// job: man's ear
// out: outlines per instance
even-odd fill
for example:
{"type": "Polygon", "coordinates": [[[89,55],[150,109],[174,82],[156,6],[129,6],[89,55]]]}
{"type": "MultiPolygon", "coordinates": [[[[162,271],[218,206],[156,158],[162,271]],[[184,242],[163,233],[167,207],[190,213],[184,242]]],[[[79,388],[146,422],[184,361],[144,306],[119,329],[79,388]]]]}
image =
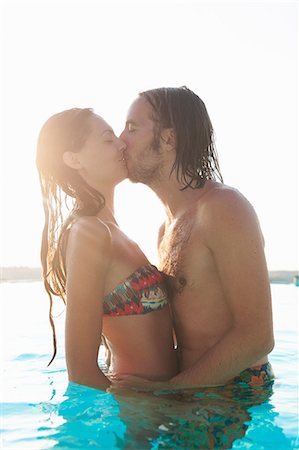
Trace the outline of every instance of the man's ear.
{"type": "Polygon", "coordinates": [[[73,169],[77,169],[77,170],[82,168],[82,166],[77,153],[69,151],[65,152],[64,152],[62,156],[64,163],[69,167],[73,169]]]}
{"type": "Polygon", "coordinates": [[[168,145],[170,150],[174,149],[175,147],[175,133],[173,128],[163,128],[161,132],[161,138],[164,143],[168,145]]]}

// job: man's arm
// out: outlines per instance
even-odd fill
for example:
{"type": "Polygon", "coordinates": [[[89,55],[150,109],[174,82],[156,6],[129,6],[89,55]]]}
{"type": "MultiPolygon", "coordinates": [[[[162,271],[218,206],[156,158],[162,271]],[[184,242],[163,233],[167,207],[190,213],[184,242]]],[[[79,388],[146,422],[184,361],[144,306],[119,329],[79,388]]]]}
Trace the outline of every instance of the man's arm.
{"type": "Polygon", "coordinates": [[[256,215],[251,205],[241,194],[236,191],[227,189],[227,191],[217,191],[209,201],[205,213],[205,217],[201,219],[201,235],[205,240],[206,246],[210,249],[219,276],[225,299],[233,317],[233,324],[230,330],[191,367],[171,379],[171,383],[183,385],[206,385],[221,384],[226,382],[265,356],[272,350],[274,343],[273,336],[271,298],[267,267],[265,259],[263,238],[256,215]]]}

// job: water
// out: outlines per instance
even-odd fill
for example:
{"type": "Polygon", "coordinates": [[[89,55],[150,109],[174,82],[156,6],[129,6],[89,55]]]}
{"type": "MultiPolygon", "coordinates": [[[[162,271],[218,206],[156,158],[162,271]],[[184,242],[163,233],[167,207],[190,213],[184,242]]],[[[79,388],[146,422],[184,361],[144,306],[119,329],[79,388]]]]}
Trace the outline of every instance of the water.
{"type": "Polygon", "coordinates": [[[211,388],[194,391],[188,390],[175,393],[166,390],[149,393],[124,390],[108,393],[72,384],[68,385],[63,350],[63,332],[64,314],[62,305],[56,308],[59,345],[58,357],[48,370],[46,366],[51,354],[51,333],[47,318],[48,301],[40,282],[1,283],[1,326],[3,369],[1,375],[2,394],[1,423],[2,432],[1,449],[25,450],[42,449],[68,450],[73,449],[152,449],[252,449],[279,450],[299,448],[298,433],[298,289],[293,285],[272,285],[273,306],[276,346],[270,357],[276,376],[274,384],[266,389],[249,390],[244,388],[228,389],[211,388]]]}

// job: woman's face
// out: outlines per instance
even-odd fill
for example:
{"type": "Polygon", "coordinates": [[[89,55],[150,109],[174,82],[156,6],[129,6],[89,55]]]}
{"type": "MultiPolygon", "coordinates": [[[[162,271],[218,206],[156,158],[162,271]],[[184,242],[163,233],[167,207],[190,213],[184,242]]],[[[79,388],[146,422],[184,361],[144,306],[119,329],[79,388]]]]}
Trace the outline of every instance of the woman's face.
{"type": "Polygon", "coordinates": [[[125,143],[120,139],[116,137],[111,127],[100,117],[94,114],[91,120],[91,131],[86,140],[83,148],[78,153],[71,153],[78,162],[78,169],[80,174],[88,183],[94,187],[107,185],[114,185],[127,178],[127,170],[123,154],[126,147],[125,143]]]}

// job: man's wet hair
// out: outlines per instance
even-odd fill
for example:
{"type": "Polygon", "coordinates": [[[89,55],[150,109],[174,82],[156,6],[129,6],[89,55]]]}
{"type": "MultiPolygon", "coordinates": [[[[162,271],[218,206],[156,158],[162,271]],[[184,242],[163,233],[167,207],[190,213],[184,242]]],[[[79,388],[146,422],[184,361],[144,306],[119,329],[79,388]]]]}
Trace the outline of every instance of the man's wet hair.
{"type": "Polygon", "coordinates": [[[153,114],[152,118],[155,123],[155,141],[159,139],[162,129],[169,128],[174,129],[176,156],[171,172],[176,171],[176,175],[179,182],[183,184],[183,190],[188,187],[195,188],[202,188],[207,180],[211,180],[223,182],[214,141],[214,131],[204,102],[191,90],[185,86],[176,88],[170,87],[164,87],[145,91],[140,93],[151,106],[153,110],[153,114]]]}

